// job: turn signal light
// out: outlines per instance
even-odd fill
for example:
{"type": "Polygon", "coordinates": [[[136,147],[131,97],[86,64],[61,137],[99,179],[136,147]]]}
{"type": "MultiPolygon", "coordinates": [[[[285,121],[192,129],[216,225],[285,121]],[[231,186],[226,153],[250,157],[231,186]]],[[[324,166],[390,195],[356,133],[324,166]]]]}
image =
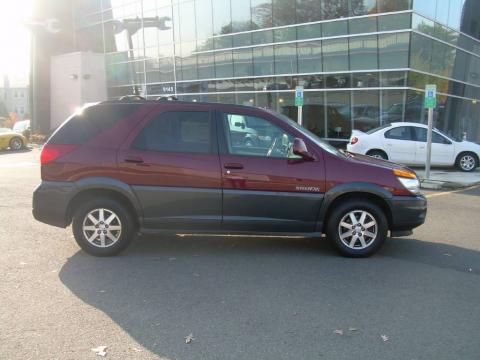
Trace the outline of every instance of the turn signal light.
{"type": "Polygon", "coordinates": [[[393,169],[393,173],[398,177],[408,178],[412,179],[416,179],[417,177],[415,173],[411,171],[399,169],[393,169]]]}
{"type": "Polygon", "coordinates": [[[350,144],[353,145],[357,143],[358,141],[358,137],[352,137],[351,140],[350,144]]]}
{"type": "Polygon", "coordinates": [[[43,148],[40,157],[41,166],[47,164],[57,159],[62,156],[63,156],[77,148],[77,145],[65,144],[46,144],[43,148]]]}

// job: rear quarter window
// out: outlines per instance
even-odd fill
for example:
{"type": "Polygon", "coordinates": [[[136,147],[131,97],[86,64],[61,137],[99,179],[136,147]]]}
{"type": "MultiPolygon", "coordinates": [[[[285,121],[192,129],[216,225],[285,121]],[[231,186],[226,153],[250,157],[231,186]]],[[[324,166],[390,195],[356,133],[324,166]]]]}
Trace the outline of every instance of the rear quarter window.
{"type": "Polygon", "coordinates": [[[140,108],[139,104],[102,104],[86,108],[81,114],[73,115],[57,129],[48,142],[52,144],[82,144],[88,142],[106,129],[113,127],[140,108]]]}

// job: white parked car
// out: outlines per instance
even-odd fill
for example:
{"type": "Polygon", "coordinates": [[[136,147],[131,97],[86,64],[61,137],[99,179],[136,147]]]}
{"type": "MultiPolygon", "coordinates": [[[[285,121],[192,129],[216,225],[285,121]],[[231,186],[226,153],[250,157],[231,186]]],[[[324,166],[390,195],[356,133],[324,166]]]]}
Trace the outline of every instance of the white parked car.
{"type": "MultiPolygon", "coordinates": [[[[369,155],[373,157],[385,159],[404,164],[411,165],[420,165],[425,164],[426,154],[427,131],[428,127],[422,124],[407,122],[398,122],[385,125],[371,130],[365,133],[354,129],[347,146],[347,150],[353,153],[369,155]]],[[[432,143],[431,164],[435,166],[457,166],[460,170],[468,172],[473,171],[479,166],[480,150],[480,145],[467,141],[463,141],[459,142],[452,139],[435,128],[432,137],[432,143]]]]}

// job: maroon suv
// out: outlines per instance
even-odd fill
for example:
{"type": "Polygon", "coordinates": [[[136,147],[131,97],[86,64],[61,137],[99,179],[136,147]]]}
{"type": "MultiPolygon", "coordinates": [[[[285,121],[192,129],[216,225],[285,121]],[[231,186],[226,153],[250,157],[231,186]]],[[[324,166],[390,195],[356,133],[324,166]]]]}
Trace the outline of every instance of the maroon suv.
{"type": "Polygon", "coordinates": [[[391,236],[410,235],[411,230],[425,222],[426,200],[419,192],[419,182],[414,172],[398,164],[337,150],[285,116],[263,109],[234,105],[172,101],[126,100],[103,102],[83,109],[82,113],[71,116],[51,137],[43,148],[41,156],[41,183],[33,195],[33,214],[36,219],[45,223],[65,228],[72,222],[73,233],[80,247],[90,254],[104,256],[116,254],[126,248],[137,233],[232,233],[300,235],[320,237],[324,233],[343,255],[361,257],[370,255],[380,248],[390,231],[391,236]],[[238,138],[241,132],[246,138],[238,138]]]}

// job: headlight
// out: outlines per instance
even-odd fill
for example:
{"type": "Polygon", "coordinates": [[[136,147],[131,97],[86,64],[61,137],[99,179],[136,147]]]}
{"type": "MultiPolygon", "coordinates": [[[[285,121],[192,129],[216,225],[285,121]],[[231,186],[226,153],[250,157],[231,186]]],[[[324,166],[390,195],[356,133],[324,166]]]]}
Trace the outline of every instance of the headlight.
{"type": "Polygon", "coordinates": [[[407,170],[396,169],[392,170],[404,187],[412,193],[415,194],[419,193],[420,189],[420,183],[415,173],[407,170]]]}

